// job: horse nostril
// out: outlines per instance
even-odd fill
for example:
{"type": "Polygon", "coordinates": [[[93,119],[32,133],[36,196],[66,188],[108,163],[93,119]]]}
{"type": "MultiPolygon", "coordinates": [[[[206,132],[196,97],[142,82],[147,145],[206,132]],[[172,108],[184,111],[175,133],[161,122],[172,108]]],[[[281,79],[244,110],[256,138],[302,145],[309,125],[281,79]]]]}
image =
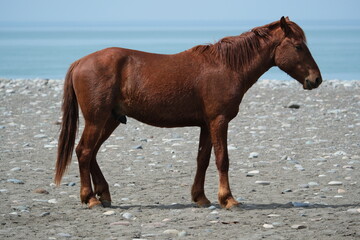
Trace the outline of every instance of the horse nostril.
{"type": "Polygon", "coordinates": [[[322,82],[322,78],[321,77],[317,77],[315,81],[316,82],[316,86],[319,86],[322,82]]]}

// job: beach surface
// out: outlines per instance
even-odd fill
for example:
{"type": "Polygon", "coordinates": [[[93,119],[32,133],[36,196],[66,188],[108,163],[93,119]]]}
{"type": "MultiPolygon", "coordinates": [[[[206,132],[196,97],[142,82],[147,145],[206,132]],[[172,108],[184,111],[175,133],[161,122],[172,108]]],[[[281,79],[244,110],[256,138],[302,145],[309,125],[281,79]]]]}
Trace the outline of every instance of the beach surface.
{"type": "MultiPolygon", "coordinates": [[[[90,209],[80,203],[79,194],[80,182],[77,160],[75,156],[60,186],[56,187],[53,181],[60,121],[63,80],[18,80],[0,79],[0,195],[2,199],[0,206],[0,239],[251,239],[360,239],[360,81],[347,81],[333,80],[325,81],[317,90],[305,91],[297,81],[279,81],[261,80],[250,89],[243,100],[238,116],[229,124],[228,143],[230,159],[230,182],[233,194],[242,204],[240,208],[228,210],[220,208],[217,201],[218,178],[213,155],[207,174],[205,191],[212,204],[209,208],[198,208],[191,200],[190,192],[196,168],[199,128],[182,128],[164,129],[151,127],[128,117],[128,124],[119,126],[98,152],[98,162],[109,184],[113,202],[111,208],[98,207],[90,209]]],[[[81,117],[79,135],[84,126],[81,117]]]]}

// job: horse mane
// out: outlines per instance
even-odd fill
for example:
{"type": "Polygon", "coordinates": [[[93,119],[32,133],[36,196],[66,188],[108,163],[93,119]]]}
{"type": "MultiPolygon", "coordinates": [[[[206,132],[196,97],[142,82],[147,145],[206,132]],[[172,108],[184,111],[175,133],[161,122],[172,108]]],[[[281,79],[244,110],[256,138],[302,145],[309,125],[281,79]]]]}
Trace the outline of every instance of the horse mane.
{"type": "MultiPolygon", "coordinates": [[[[271,31],[279,27],[280,27],[280,20],[260,27],[256,27],[249,31],[237,36],[233,36],[225,37],[213,44],[199,45],[192,48],[189,50],[198,54],[209,54],[212,58],[219,59],[227,64],[230,68],[235,69],[244,68],[250,65],[255,56],[259,51],[261,40],[268,41],[270,40],[270,36],[271,31]]],[[[305,34],[301,28],[295,23],[290,21],[287,21],[288,26],[290,27],[292,36],[295,38],[302,40],[306,42],[305,34]]]]}

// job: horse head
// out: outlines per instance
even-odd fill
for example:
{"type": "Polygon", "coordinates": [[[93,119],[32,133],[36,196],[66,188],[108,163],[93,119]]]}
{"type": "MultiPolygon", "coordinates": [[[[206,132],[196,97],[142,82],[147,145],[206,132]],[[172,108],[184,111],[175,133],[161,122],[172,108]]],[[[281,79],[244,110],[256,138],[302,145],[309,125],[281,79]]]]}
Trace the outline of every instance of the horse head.
{"type": "Polygon", "coordinates": [[[302,84],[304,89],[310,90],[318,87],[322,83],[322,79],[320,71],[307,46],[306,41],[305,35],[301,28],[296,24],[292,22],[287,18],[282,17],[280,21],[280,26],[282,34],[282,40],[278,46],[276,47],[274,59],[275,61],[275,65],[295,79],[302,84]]]}

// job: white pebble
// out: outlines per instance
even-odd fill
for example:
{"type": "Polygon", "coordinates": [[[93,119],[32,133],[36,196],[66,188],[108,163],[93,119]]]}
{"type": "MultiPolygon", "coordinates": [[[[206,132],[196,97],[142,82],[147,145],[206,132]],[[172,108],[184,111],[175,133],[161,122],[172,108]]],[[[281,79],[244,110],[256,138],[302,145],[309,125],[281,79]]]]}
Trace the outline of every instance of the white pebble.
{"type": "Polygon", "coordinates": [[[14,172],[17,171],[21,171],[21,168],[19,167],[15,167],[10,170],[10,171],[14,172]]]}
{"type": "Polygon", "coordinates": [[[356,209],[348,209],[347,212],[353,214],[359,214],[360,212],[360,208],[356,209]]]}
{"type": "Polygon", "coordinates": [[[275,227],[271,224],[263,224],[263,227],[267,229],[271,229],[275,227]]]}
{"type": "Polygon", "coordinates": [[[270,185],[270,182],[268,181],[256,181],[255,184],[264,185],[270,185]]]}
{"type": "Polygon", "coordinates": [[[179,231],[175,229],[168,229],[164,231],[163,234],[172,235],[178,235],[179,233],[179,231]]]}
{"type": "Polygon", "coordinates": [[[57,202],[57,200],[55,199],[51,199],[47,201],[49,202],[48,203],[56,204],[57,202]]]}
{"type": "Polygon", "coordinates": [[[181,231],[178,233],[178,237],[183,237],[187,236],[187,232],[185,231],[181,231]]]}
{"type": "Polygon", "coordinates": [[[338,185],[342,185],[343,183],[339,181],[331,181],[327,184],[330,185],[335,185],[333,186],[338,185]]]}
{"type": "Polygon", "coordinates": [[[133,219],[134,217],[134,215],[128,212],[126,212],[122,214],[122,217],[126,219],[133,219]]]}
{"type": "Polygon", "coordinates": [[[253,153],[250,153],[248,158],[253,159],[254,158],[258,158],[259,154],[260,153],[255,152],[251,152],[253,153]]]}
{"type": "Polygon", "coordinates": [[[259,170],[251,170],[253,171],[249,171],[248,174],[259,174],[259,170]]]}
{"type": "Polygon", "coordinates": [[[307,227],[304,225],[298,224],[294,224],[296,225],[292,225],[291,228],[296,229],[303,229],[307,227]]]}
{"type": "Polygon", "coordinates": [[[38,134],[33,137],[39,139],[43,138],[47,138],[47,135],[43,134],[38,134]]]}
{"type": "Polygon", "coordinates": [[[111,210],[109,211],[107,211],[103,213],[103,215],[108,216],[115,215],[115,211],[111,210]]]}

